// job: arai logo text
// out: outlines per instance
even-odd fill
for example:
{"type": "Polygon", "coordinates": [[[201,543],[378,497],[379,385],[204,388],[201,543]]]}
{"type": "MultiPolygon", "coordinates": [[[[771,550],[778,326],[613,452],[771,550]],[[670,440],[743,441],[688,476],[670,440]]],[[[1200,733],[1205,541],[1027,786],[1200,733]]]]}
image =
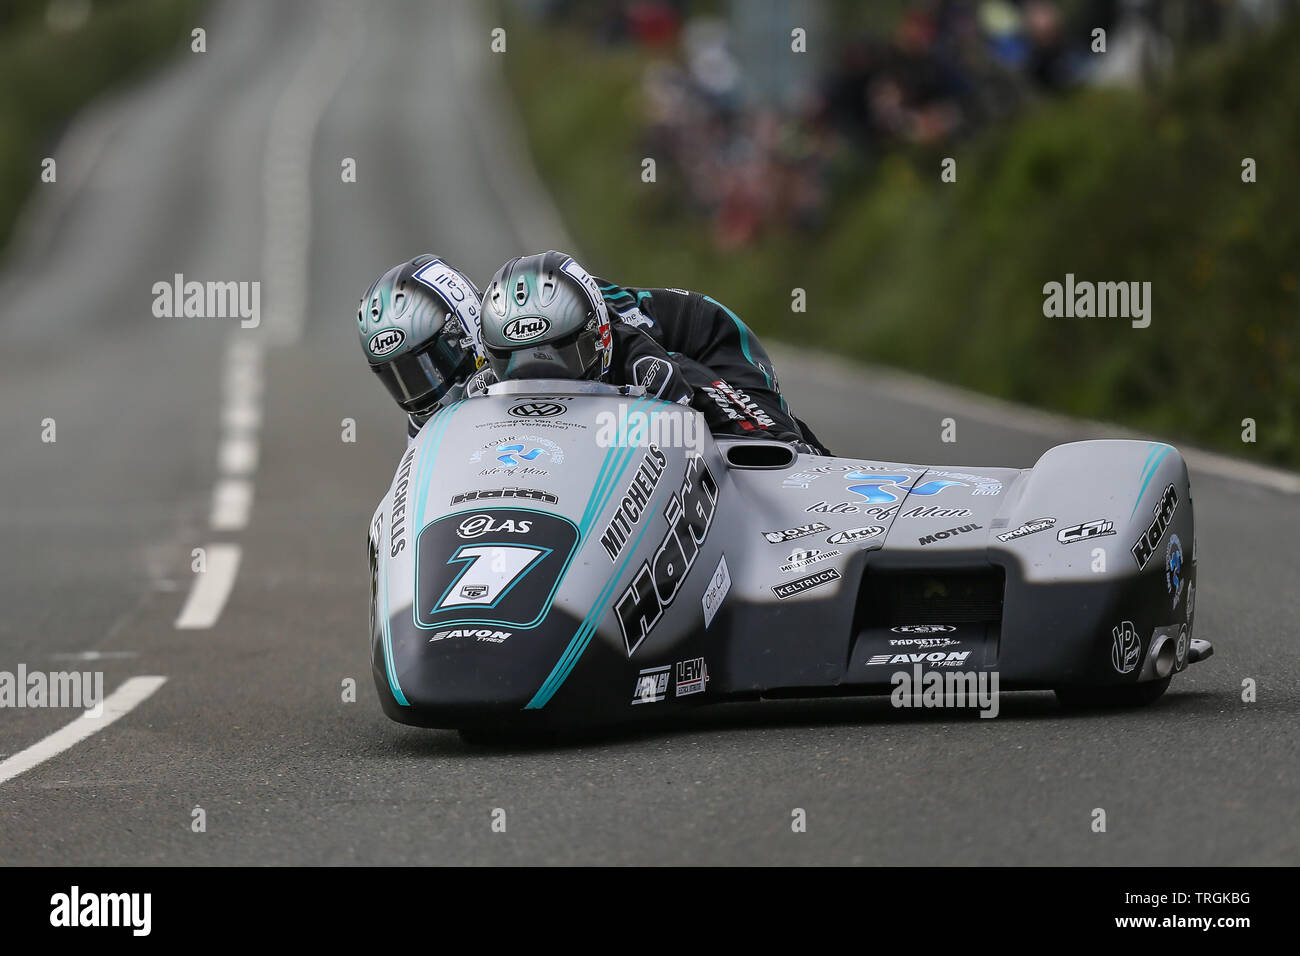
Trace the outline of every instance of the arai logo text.
{"type": "Polygon", "coordinates": [[[386,355],[401,347],[405,340],[405,334],[401,329],[389,328],[378,331],[369,339],[368,347],[373,356],[380,357],[386,355]]]}
{"type": "Polygon", "coordinates": [[[540,316],[516,318],[507,323],[503,329],[503,334],[506,339],[512,342],[525,342],[534,340],[546,334],[550,329],[550,321],[540,316]]]}

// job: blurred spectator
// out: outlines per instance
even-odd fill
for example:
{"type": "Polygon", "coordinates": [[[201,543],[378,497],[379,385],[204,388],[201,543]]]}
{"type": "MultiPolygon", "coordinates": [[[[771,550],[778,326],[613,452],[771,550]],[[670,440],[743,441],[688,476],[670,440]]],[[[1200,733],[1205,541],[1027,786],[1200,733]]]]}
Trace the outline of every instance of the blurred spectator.
{"type": "MultiPolygon", "coordinates": [[[[773,96],[774,65],[764,64],[764,57],[782,52],[757,42],[786,28],[779,6],[736,0],[729,19],[691,14],[686,0],[610,0],[601,4],[548,0],[516,0],[538,18],[576,22],[610,42],[633,43],[652,54],[642,75],[643,149],[686,186],[680,199],[711,222],[715,242],[723,249],[743,245],[770,229],[816,229],[832,194],[832,173],[846,156],[869,162],[897,146],[934,151],[1046,96],[1060,96],[1083,83],[1137,84],[1158,78],[1170,65],[1174,44],[1217,40],[1228,31],[1269,23],[1297,0],[913,0],[895,20],[891,37],[856,32],[827,39],[835,53],[821,56],[820,80],[812,93],[792,79],[773,96]],[[1092,53],[1092,30],[1106,30],[1106,54],[1092,53]],[[736,27],[743,27],[746,59],[736,56],[736,27]]],[[[816,21],[814,0],[806,0],[800,15],[816,21]]]]}

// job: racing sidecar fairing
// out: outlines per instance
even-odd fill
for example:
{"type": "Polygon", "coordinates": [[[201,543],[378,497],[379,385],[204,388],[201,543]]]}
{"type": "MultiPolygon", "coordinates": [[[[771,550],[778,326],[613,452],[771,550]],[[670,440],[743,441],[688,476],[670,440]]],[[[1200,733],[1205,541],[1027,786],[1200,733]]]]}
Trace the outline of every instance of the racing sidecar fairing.
{"type": "Polygon", "coordinates": [[[694,410],[592,383],[506,382],[436,415],[408,448],[370,526],[371,650],[375,682],[386,714],[408,725],[466,729],[605,724],[714,702],[771,697],[888,693],[898,671],[997,673],[1001,690],[1052,689],[1068,702],[1141,703],[1156,699],[1174,675],[1211,652],[1208,642],[1192,640],[1196,563],[1193,506],[1185,463],[1174,447],[1145,441],[1088,441],[1053,447],[1030,469],[934,466],[802,455],[780,442],[710,438],[694,410]]]}

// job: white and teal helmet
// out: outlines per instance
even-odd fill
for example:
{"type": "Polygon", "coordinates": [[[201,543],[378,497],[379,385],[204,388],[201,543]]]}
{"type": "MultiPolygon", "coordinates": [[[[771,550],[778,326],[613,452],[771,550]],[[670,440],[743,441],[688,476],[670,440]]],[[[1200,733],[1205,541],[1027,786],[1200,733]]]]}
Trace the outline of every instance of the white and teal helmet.
{"type": "Polygon", "coordinates": [[[481,297],[473,282],[435,255],[422,255],[388,270],[372,284],[360,302],[357,318],[361,344],[371,368],[404,410],[415,415],[428,414],[457,395],[456,385],[463,385],[482,363],[481,330],[481,297]]]}
{"type": "Polygon", "coordinates": [[[596,281],[570,256],[553,250],[510,260],[494,274],[485,291],[483,303],[482,340],[486,358],[498,380],[532,378],[603,379],[608,373],[613,352],[609,314],[596,281]]]}

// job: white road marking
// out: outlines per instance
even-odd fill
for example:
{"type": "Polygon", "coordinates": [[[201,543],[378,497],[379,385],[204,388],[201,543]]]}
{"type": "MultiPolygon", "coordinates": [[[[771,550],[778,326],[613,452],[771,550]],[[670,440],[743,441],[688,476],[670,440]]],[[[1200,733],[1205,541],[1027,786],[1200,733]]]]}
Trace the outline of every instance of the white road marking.
{"type": "Polygon", "coordinates": [[[227,478],[218,482],[214,490],[212,509],[210,522],[213,530],[226,531],[240,530],[247,525],[253,494],[253,482],[236,478],[227,478]]]}
{"type": "Polygon", "coordinates": [[[115,659],[126,659],[138,656],[138,652],[126,651],[82,651],[73,653],[57,653],[50,655],[55,659],[85,661],[91,661],[115,659]]]}
{"type": "MultiPolygon", "coordinates": [[[[1063,441],[1091,438],[1112,438],[1136,440],[1153,440],[1149,436],[1113,425],[1037,410],[897,370],[853,362],[823,353],[778,347],[772,350],[779,358],[778,367],[802,367],[812,378],[859,391],[866,389],[878,391],[886,398],[929,409],[944,415],[961,416],[995,426],[1063,441]]],[[[1180,444],[1175,445],[1192,470],[1289,494],[1300,494],[1300,474],[1262,465],[1180,444]]]]}
{"type": "Polygon", "coordinates": [[[99,716],[91,716],[91,711],[86,711],[70,723],[22,751],[0,762],[0,785],[20,774],[61,753],[116,721],[152,695],[168,678],[161,676],[139,676],[127,680],[103,701],[102,712],[99,716]]]}
{"type": "Polygon", "coordinates": [[[264,237],[262,274],[266,285],[266,303],[269,311],[268,334],[274,344],[289,344],[301,337],[308,298],[304,291],[311,288],[308,256],[310,247],[312,154],[317,128],[326,108],[360,50],[363,22],[359,12],[351,5],[338,0],[320,8],[316,35],[309,50],[275,104],[271,118],[263,169],[263,192],[266,228],[264,237]]]}
{"type": "Polygon", "coordinates": [[[186,602],[174,624],[177,629],[209,629],[219,617],[236,578],[241,556],[241,547],[231,544],[212,544],[206,548],[206,571],[194,573],[194,580],[186,602]]]}
{"type": "Polygon", "coordinates": [[[256,440],[242,436],[230,436],[223,439],[219,449],[219,468],[224,475],[250,475],[255,471],[258,460],[258,445],[256,440]]]}

